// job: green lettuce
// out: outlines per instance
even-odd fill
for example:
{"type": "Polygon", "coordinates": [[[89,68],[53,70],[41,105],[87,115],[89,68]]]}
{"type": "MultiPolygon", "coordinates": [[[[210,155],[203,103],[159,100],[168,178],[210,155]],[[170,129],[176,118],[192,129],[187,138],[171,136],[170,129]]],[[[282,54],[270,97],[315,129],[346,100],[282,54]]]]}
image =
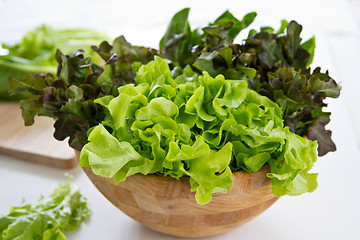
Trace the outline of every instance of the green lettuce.
{"type": "Polygon", "coordinates": [[[233,184],[231,179],[232,171],[244,170],[250,172],[256,172],[267,162],[272,170],[267,176],[273,179],[273,191],[276,196],[293,195],[314,191],[317,185],[316,174],[308,173],[316,160],[316,142],[308,141],[290,132],[288,127],[283,127],[282,110],[276,103],[248,88],[245,80],[226,80],[223,75],[212,77],[206,72],[190,81],[184,82],[177,82],[178,77],[173,80],[167,61],[159,57],[139,69],[135,78],[137,85],[129,84],[118,88],[118,97],[107,96],[94,100],[104,108],[105,116],[103,122],[90,130],[88,141],[81,150],[79,165],[91,167],[95,173],[101,176],[113,178],[116,182],[123,181],[129,176],[137,173],[148,174],[159,174],[176,178],[188,175],[192,191],[196,191],[195,197],[199,204],[205,204],[211,201],[211,194],[217,192],[227,192],[233,184]]]}
{"type": "Polygon", "coordinates": [[[62,231],[72,230],[76,229],[82,221],[90,215],[86,200],[79,192],[78,188],[71,189],[68,180],[67,182],[60,184],[58,188],[48,197],[41,197],[39,201],[35,203],[29,203],[23,202],[21,206],[17,207],[12,207],[9,214],[0,217],[0,239],[3,240],[21,239],[25,240],[32,239],[57,240],[66,240],[66,237],[62,231]]]}

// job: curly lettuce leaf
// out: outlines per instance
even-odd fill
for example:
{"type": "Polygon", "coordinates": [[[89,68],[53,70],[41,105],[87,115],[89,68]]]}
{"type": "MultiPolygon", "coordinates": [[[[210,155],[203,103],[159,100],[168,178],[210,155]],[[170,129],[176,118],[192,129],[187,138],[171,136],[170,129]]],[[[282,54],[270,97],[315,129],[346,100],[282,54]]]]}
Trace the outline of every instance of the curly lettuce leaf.
{"type": "Polygon", "coordinates": [[[232,172],[231,171],[229,165],[231,158],[232,150],[232,146],[230,142],[218,151],[210,150],[210,153],[202,156],[192,161],[189,161],[189,165],[187,170],[184,168],[181,169],[184,173],[190,177],[191,190],[196,191],[195,198],[197,202],[201,204],[210,202],[212,198],[211,193],[221,192],[225,193],[232,187],[233,183],[231,179],[232,172]],[[209,161],[209,159],[216,159],[216,161],[209,161]]]}
{"type": "Polygon", "coordinates": [[[104,73],[99,77],[101,81],[106,82],[108,88],[112,88],[112,94],[115,95],[118,93],[116,91],[119,86],[130,83],[135,83],[134,81],[135,73],[142,64],[145,64],[152,60],[157,52],[157,50],[151,48],[136,46],[131,45],[125,38],[124,36],[120,36],[113,40],[112,45],[110,45],[107,41],[103,41],[98,47],[92,45],[92,49],[106,62],[107,66],[104,73]]]}
{"type": "Polygon", "coordinates": [[[159,167],[155,166],[156,162],[145,158],[135,151],[131,144],[125,141],[120,141],[111,135],[102,125],[97,125],[91,132],[89,136],[89,143],[82,149],[80,157],[79,166],[85,167],[86,166],[90,166],[95,174],[110,178],[116,179],[116,182],[123,181],[128,177],[136,173],[141,173],[145,175],[159,171],[159,167]],[[105,153],[102,149],[108,149],[105,153]]]}
{"type": "Polygon", "coordinates": [[[184,8],[176,14],[174,16],[170,22],[164,35],[160,41],[159,47],[161,54],[170,60],[180,64],[183,68],[187,64],[193,62],[194,58],[191,53],[191,48],[201,42],[202,32],[198,29],[191,30],[190,25],[188,21],[189,8],[184,8]]]}
{"type": "Polygon", "coordinates": [[[330,122],[330,114],[321,110],[328,105],[322,101],[327,97],[338,97],[340,93],[340,88],[334,80],[326,73],[321,73],[319,68],[315,69],[313,73],[307,72],[298,72],[292,68],[279,68],[275,73],[268,73],[269,83],[270,84],[269,93],[273,99],[283,109],[285,124],[290,127],[290,131],[302,136],[306,136],[311,140],[317,140],[318,144],[318,152],[319,156],[323,156],[328,152],[336,150],[336,146],[331,139],[331,132],[324,127],[330,122]]]}
{"type": "Polygon", "coordinates": [[[228,32],[228,36],[233,39],[235,39],[240,32],[244,29],[248,27],[254,20],[257,15],[257,13],[256,12],[252,12],[248,13],[244,16],[242,20],[239,20],[230,13],[229,11],[225,11],[222,15],[217,18],[212,25],[219,25],[223,23],[230,22],[232,22],[232,25],[228,32]]]}
{"type": "Polygon", "coordinates": [[[86,198],[81,195],[78,188],[71,189],[68,180],[66,183],[62,183],[49,197],[41,197],[39,201],[35,203],[29,203],[23,202],[21,206],[11,208],[10,213],[7,215],[0,217],[0,240],[25,239],[66,240],[66,236],[64,235],[64,231],[73,230],[78,228],[79,224],[90,215],[90,211],[87,206],[86,198]]]}
{"type": "Polygon", "coordinates": [[[78,150],[87,142],[87,130],[96,125],[103,119],[104,113],[101,107],[95,104],[93,100],[99,97],[110,93],[111,89],[104,88],[103,82],[98,81],[98,76],[102,73],[103,69],[92,62],[90,57],[85,57],[82,51],[78,51],[69,56],[57,51],[57,58],[59,62],[59,66],[57,70],[57,79],[51,74],[37,74],[23,79],[19,79],[12,77],[9,78],[9,85],[12,93],[25,92],[31,93],[31,98],[21,100],[20,104],[25,125],[33,125],[35,115],[51,117],[55,119],[55,128],[54,137],[58,140],[63,140],[69,136],[69,145],[78,150]]]}

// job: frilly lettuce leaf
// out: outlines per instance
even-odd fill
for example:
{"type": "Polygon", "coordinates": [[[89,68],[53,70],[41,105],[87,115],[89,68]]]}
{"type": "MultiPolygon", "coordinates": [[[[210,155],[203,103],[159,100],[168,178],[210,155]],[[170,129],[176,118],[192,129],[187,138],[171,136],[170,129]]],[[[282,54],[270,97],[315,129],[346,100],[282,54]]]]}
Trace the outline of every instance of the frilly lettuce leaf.
{"type": "Polygon", "coordinates": [[[96,80],[103,71],[101,67],[93,63],[90,57],[83,56],[83,51],[79,50],[71,55],[66,55],[59,51],[57,53],[57,59],[59,63],[57,78],[50,74],[37,74],[24,79],[9,78],[10,91],[14,93],[24,91],[32,94],[31,98],[21,100],[20,104],[25,125],[33,125],[35,115],[52,117],[56,120],[54,125],[55,129],[54,136],[57,140],[63,140],[69,137],[69,145],[75,149],[80,150],[87,141],[87,136],[86,131],[90,128],[98,124],[104,116],[103,109],[94,103],[93,99],[97,98],[106,94],[110,94],[110,90],[104,90],[104,84],[96,80]]]}
{"type": "Polygon", "coordinates": [[[232,187],[233,183],[231,179],[232,172],[231,171],[229,165],[231,159],[232,149],[232,145],[229,141],[224,147],[217,151],[211,150],[209,154],[204,155],[189,162],[188,170],[183,168],[181,169],[186,175],[190,177],[191,190],[196,192],[195,196],[196,200],[199,204],[202,204],[210,202],[212,198],[211,193],[221,192],[225,193],[232,187]],[[213,161],[209,161],[210,158],[213,161]]]}
{"type": "Polygon", "coordinates": [[[235,39],[240,32],[244,29],[248,27],[254,20],[257,15],[257,13],[255,12],[251,12],[245,15],[241,21],[234,17],[229,11],[225,11],[221,16],[216,19],[212,25],[219,25],[223,23],[231,22],[233,23],[228,32],[227,35],[233,39],[235,39]]]}
{"type": "Polygon", "coordinates": [[[195,197],[199,204],[207,204],[211,199],[211,194],[215,192],[226,192],[232,185],[231,172],[241,170],[252,172],[259,170],[267,162],[272,169],[268,176],[273,179],[273,190],[275,195],[280,196],[286,194],[295,195],[314,190],[316,186],[316,174],[308,174],[316,159],[316,142],[308,141],[290,132],[288,128],[283,126],[282,112],[280,107],[269,99],[248,88],[246,81],[236,80],[226,80],[221,74],[213,78],[206,72],[197,77],[185,82],[180,78],[172,79],[167,61],[156,56],[154,61],[140,67],[135,78],[137,86],[129,84],[119,88],[117,97],[105,97],[95,100],[104,108],[105,116],[103,123],[92,129],[87,143],[81,151],[80,166],[90,166],[97,175],[114,178],[116,182],[125,180],[129,176],[137,173],[148,174],[154,173],[177,178],[189,176],[192,191],[196,191],[195,197]]]}

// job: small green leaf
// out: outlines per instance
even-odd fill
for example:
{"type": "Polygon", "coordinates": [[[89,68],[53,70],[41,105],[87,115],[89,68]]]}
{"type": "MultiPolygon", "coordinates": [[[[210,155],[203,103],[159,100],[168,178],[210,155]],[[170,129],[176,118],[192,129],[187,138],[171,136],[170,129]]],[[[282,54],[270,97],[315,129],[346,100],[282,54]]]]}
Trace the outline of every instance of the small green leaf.
{"type": "Polygon", "coordinates": [[[238,34],[244,29],[248,27],[254,20],[257,15],[255,12],[251,12],[245,15],[241,21],[234,17],[229,11],[225,11],[221,16],[216,19],[212,25],[219,25],[228,22],[232,22],[233,24],[228,33],[228,36],[232,38],[233,39],[235,39],[238,34]]]}
{"type": "Polygon", "coordinates": [[[272,27],[268,26],[264,26],[259,29],[264,32],[273,33],[274,31],[274,29],[272,27]]]}
{"type": "Polygon", "coordinates": [[[279,29],[276,33],[277,35],[284,34],[286,29],[288,25],[289,24],[287,20],[281,20],[281,25],[279,29]]]}
{"type": "Polygon", "coordinates": [[[308,61],[307,66],[309,66],[312,62],[314,57],[315,51],[315,47],[316,45],[315,40],[315,36],[312,37],[306,41],[301,44],[300,47],[306,50],[310,53],[310,57],[308,61]]]}
{"type": "Polygon", "coordinates": [[[243,160],[247,170],[249,170],[249,172],[255,172],[259,170],[271,157],[269,153],[267,152],[262,152],[247,158],[246,158],[243,160]]]}
{"type": "Polygon", "coordinates": [[[43,104],[39,99],[34,99],[36,98],[32,99],[20,100],[20,105],[22,109],[22,116],[24,120],[26,126],[29,126],[33,124],[34,122],[34,118],[36,115],[43,116],[50,116],[51,118],[52,114],[51,113],[44,109],[43,104]]]}
{"type": "Polygon", "coordinates": [[[189,8],[184,8],[184,9],[175,14],[172,19],[167,29],[165,34],[161,40],[159,46],[160,49],[163,49],[174,36],[174,35],[186,33],[187,30],[189,26],[188,19],[188,17],[190,10],[189,8]]]}
{"type": "Polygon", "coordinates": [[[218,53],[225,61],[228,67],[231,67],[233,61],[232,56],[232,49],[230,47],[226,47],[221,49],[218,51],[218,53]]]}
{"type": "Polygon", "coordinates": [[[123,167],[130,161],[138,161],[143,159],[133,148],[129,143],[124,141],[120,142],[105,129],[102,125],[98,125],[90,132],[89,139],[90,143],[86,144],[82,149],[79,162],[79,166],[91,166],[95,174],[105,177],[111,178],[123,167]],[[104,154],[102,149],[107,149],[106,154],[104,154]]]}
{"type": "Polygon", "coordinates": [[[287,34],[289,38],[288,46],[289,56],[293,58],[294,58],[297,52],[299,45],[301,41],[300,34],[302,30],[302,26],[297,23],[298,22],[292,21],[288,24],[287,29],[287,34]]]}
{"type": "Polygon", "coordinates": [[[220,67],[216,69],[214,66],[213,59],[219,54],[215,51],[209,53],[208,52],[204,53],[203,52],[193,65],[195,67],[199,70],[208,72],[210,75],[214,77],[224,71],[224,70],[223,66],[221,69],[220,67]]]}

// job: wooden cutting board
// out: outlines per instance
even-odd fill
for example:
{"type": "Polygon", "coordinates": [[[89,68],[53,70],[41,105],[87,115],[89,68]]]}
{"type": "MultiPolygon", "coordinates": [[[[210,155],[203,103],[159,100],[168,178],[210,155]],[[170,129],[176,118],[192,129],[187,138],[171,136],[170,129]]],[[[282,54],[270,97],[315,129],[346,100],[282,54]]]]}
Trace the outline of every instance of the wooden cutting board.
{"type": "Polygon", "coordinates": [[[78,161],[74,158],[75,154],[73,150],[69,147],[67,141],[57,141],[53,136],[54,129],[53,126],[53,119],[46,117],[36,117],[34,125],[30,126],[25,126],[22,118],[21,111],[18,103],[10,102],[12,103],[0,103],[0,153],[7,154],[19,159],[58,168],[67,169],[75,167],[78,161]]]}

